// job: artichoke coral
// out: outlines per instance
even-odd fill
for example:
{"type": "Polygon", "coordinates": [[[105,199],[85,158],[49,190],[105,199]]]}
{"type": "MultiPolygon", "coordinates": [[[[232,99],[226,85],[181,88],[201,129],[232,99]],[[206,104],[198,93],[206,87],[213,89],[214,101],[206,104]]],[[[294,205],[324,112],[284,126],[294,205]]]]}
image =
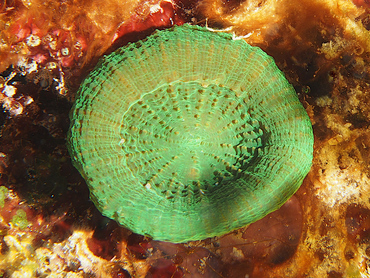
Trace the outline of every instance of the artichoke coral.
{"type": "Polygon", "coordinates": [[[183,25],[155,33],[145,40],[125,46],[102,59],[81,85],[71,112],[71,125],[68,140],[69,149],[73,162],[85,179],[89,187],[91,198],[102,213],[137,233],[149,236],[154,239],[175,242],[185,242],[220,235],[254,222],[280,207],[298,189],[311,167],[313,151],[313,137],[311,123],[293,88],[271,58],[260,49],[249,45],[244,40],[234,40],[232,35],[208,30],[198,26],[183,25]]]}

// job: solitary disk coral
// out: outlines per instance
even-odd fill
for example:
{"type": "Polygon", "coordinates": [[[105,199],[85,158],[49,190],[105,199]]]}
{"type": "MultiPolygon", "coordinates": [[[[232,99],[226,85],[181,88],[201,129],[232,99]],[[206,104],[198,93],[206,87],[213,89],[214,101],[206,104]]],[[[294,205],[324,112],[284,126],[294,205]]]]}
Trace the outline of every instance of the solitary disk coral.
{"type": "Polygon", "coordinates": [[[119,49],[102,60],[81,86],[71,113],[71,125],[69,137],[69,147],[72,159],[89,186],[92,200],[102,213],[137,233],[150,236],[155,239],[176,242],[184,242],[220,235],[253,222],[280,207],[299,187],[310,168],[312,160],[313,140],[311,123],[294,90],[269,56],[257,47],[252,47],[242,40],[234,40],[230,34],[214,32],[198,26],[183,25],[163,31],[158,31],[146,39],[119,49]]]}

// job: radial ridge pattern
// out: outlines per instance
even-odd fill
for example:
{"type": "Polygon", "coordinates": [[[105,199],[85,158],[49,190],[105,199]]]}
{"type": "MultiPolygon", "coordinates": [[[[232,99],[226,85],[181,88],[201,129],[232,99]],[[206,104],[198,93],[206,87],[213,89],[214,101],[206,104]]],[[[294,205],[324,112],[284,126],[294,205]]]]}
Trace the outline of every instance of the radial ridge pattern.
{"type": "Polygon", "coordinates": [[[294,90],[276,66],[272,58],[256,47],[252,47],[241,40],[233,40],[231,35],[213,32],[198,26],[185,25],[157,32],[145,40],[119,49],[101,61],[81,86],[71,113],[71,125],[69,137],[69,149],[74,163],[86,180],[89,186],[92,199],[102,213],[137,233],[147,235],[159,240],[183,242],[220,235],[253,222],[278,208],[298,189],[309,170],[312,162],[313,140],[311,123],[294,90]]]}

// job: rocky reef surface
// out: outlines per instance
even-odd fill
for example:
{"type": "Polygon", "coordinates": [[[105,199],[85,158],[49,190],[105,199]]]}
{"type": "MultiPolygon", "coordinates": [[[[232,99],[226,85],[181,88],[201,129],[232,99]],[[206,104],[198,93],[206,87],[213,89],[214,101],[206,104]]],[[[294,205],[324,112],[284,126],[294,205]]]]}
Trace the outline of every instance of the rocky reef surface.
{"type": "Polygon", "coordinates": [[[115,0],[71,1],[12,0],[0,2],[0,100],[4,109],[0,112],[1,132],[0,149],[0,277],[258,277],[370,277],[370,174],[369,170],[370,76],[370,6],[367,1],[355,0],[252,1],[234,0],[119,1],[115,0]],[[185,244],[175,244],[156,241],[133,233],[101,215],[90,200],[86,183],[72,165],[65,143],[69,122],[68,116],[77,88],[100,57],[127,43],[145,38],[156,29],[162,29],[186,22],[206,26],[215,31],[222,30],[261,48],[274,58],[278,66],[293,85],[312,122],[315,138],[313,167],[298,191],[281,209],[250,225],[223,236],[185,244]]]}

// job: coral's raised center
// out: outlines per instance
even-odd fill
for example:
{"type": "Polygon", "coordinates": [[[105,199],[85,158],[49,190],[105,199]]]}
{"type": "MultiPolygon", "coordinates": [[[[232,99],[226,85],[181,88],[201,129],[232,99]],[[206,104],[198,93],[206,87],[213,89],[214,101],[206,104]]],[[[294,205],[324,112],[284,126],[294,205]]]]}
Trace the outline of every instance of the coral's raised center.
{"type": "Polygon", "coordinates": [[[81,85],[71,115],[71,124],[68,144],[73,162],[84,177],[90,189],[91,198],[102,213],[137,233],[150,236],[155,239],[176,242],[185,242],[223,234],[253,222],[278,208],[298,189],[312,164],[313,140],[311,123],[294,90],[274,63],[273,59],[258,48],[250,46],[242,40],[233,40],[231,35],[207,30],[198,26],[183,25],[155,33],[145,40],[119,49],[102,60],[81,85]]]}
{"type": "Polygon", "coordinates": [[[237,179],[252,159],[257,157],[262,144],[262,139],[263,132],[258,122],[250,117],[245,100],[236,96],[234,92],[229,89],[215,85],[203,86],[197,82],[176,82],[172,84],[161,86],[152,92],[144,95],[131,105],[123,117],[119,143],[125,156],[124,162],[127,167],[138,179],[141,185],[154,190],[170,199],[178,196],[182,198],[195,196],[199,198],[224,184],[237,179]]]}

